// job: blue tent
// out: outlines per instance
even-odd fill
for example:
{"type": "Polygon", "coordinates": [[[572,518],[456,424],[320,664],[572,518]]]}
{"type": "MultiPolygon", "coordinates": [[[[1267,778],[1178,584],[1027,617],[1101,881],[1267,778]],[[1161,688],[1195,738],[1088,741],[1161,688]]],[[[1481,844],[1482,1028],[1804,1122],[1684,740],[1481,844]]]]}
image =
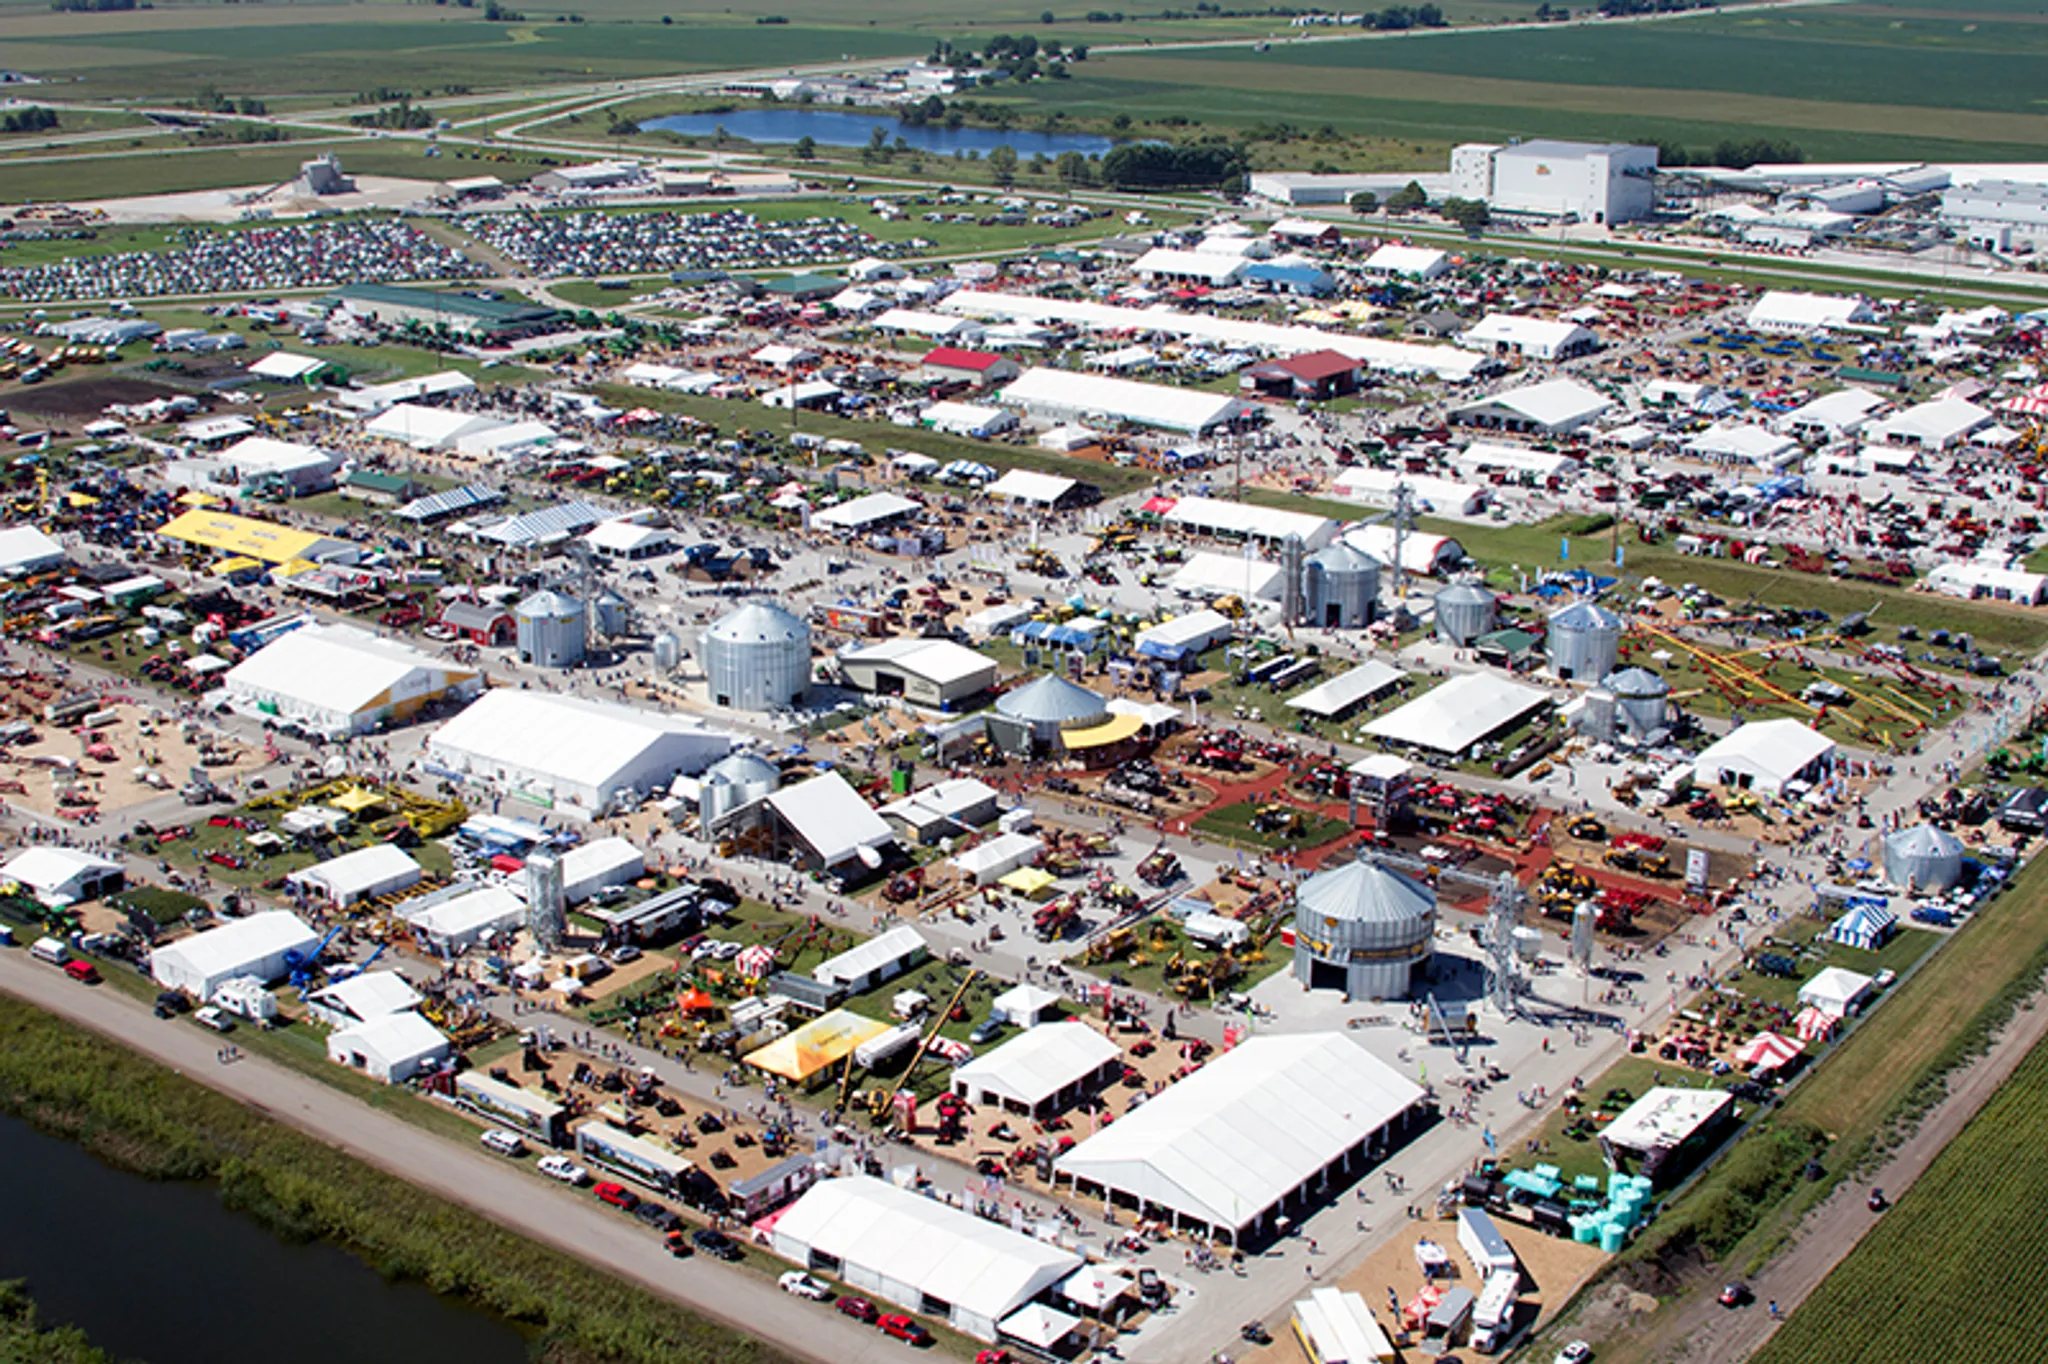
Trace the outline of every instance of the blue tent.
{"type": "Polygon", "coordinates": [[[1831,925],[1824,936],[1828,941],[1857,949],[1876,951],[1897,931],[1897,915],[1889,909],[1865,903],[1853,906],[1831,925]]]}

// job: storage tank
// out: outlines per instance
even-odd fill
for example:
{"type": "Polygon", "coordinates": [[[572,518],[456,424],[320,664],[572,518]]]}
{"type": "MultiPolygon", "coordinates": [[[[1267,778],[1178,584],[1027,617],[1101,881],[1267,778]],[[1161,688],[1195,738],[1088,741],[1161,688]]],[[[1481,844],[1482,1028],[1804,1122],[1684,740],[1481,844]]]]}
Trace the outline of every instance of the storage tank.
{"type": "Polygon", "coordinates": [[[1621,617],[1591,601],[1579,601],[1554,612],[1548,622],[1547,651],[1552,670],[1561,679],[1597,683],[1615,670],[1622,624],[1621,617]]]}
{"type": "Polygon", "coordinates": [[[1362,860],[1313,876],[1301,885],[1296,895],[1294,975],[1309,988],[1339,989],[1348,1001],[1402,998],[1411,992],[1417,970],[1432,958],[1437,904],[1432,888],[1378,863],[1362,860]]]}
{"type": "Polygon", "coordinates": [[[566,904],[564,872],[560,857],[551,852],[537,852],[528,856],[525,863],[527,926],[540,950],[552,951],[559,945],[566,930],[566,904]]]}
{"type": "Polygon", "coordinates": [[[1376,613],[1382,564],[1375,558],[1339,540],[1307,558],[1304,570],[1305,625],[1318,628],[1362,628],[1371,624],[1376,613]]]}
{"type": "Polygon", "coordinates": [[[736,752],[720,760],[705,771],[700,780],[699,814],[704,827],[708,828],[731,811],[764,798],[779,789],[781,778],[779,767],[761,755],[749,752],[736,752]]]}
{"type": "Polygon", "coordinates": [[[569,667],[583,659],[586,651],[587,617],[583,602],[558,591],[544,589],[521,601],[514,609],[517,648],[521,662],[549,668],[569,667]]]}
{"type": "Polygon", "coordinates": [[[1596,740],[1610,743],[1617,735],[1617,699],[1612,692],[1604,688],[1595,688],[1585,693],[1582,707],[1579,712],[1576,727],[1579,731],[1596,740]]]}
{"type": "Polygon", "coordinates": [[[1491,592],[1475,583],[1457,583],[1442,589],[1435,597],[1436,628],[1439,639],[1459,647],[1470,645],[1476,639],[1494,629],[1497,616],[1497,599],[1491,592]]]}
{"type": "Polygon", "coordinates": [[[652,655],[655,668],[662,673],[672,672],[681,664],[682,646],[680,637],[671,631],[662,631],[655,636],[652,642],[652,655]]]}
{"type": "Polygon", "coordinates": [[[1894,832],[1883,841],[1882,859],[1886,880],[1903,890],[1926,894],[1939,893],[1960,884],[1963,876],[1964,846],[1955,836],[1932,825],[1924,824],[1894,832]]]}
{"type": "Polygon", "coordinates": [[[609,587],[599,592],[594,601],[594,616],[598,633],[606,639],[615,639],[627,633],[630,627],[631,607],[624,597],[609,587]]]}
{"type": "Polygon", "coordinates": [[[1609,674],[1602,687],[1614,696],[1617,732],[1629,738],[1645,739],[1670,726],[1669,711],[1670,685],[1659,676],[1643,668],[1631,667],[1609,674]]]}
{"type": "Polygon", "coordinates": [[[711,699],[718,705],[759,712],[794,705],[809,688],[811,677],[810,627],[804,620],[772,602],[748,602],[705,629],[701,646],[711,699]]]}

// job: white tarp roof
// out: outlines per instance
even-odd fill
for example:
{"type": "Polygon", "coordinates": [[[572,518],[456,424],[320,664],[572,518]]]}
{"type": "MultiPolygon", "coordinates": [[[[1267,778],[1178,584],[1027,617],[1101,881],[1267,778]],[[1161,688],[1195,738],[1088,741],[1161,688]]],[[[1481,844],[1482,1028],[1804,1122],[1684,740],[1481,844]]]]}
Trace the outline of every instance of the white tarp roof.
{"type": "Polygon", "coordinates": [[[456,755],[597,790],[640,764],[650,750],[667,745],[676,771],[696,771],[726,754],[732,748],[732,738],[685,716],[662,714],[575,697],[498,687],[488,692],[439,729],[429,741],[430,752],[456,755]]]}
{"type": "Polygon", "coordinates": [[[1199,553],[1189,557],[1167,584],[1172,590],[1193,595],[1235,595],[1245,600],[1278,598],[1283,569],[1280,565],[1238,555],[1214,553],[1199,553]]]}
{"type": "Polygon", "coordinates": [[[1397,684],[1405,675],[1404,671],[1378,660],[1369,660],[1352,669],[1286,701],[1285,706],[1321,716],[1334,715],[1397,684]]]}
{"type": "Polygon", "coordinates": [[[226,922],[155,950],[152,956],[152,969],[158,982],[176,981],[183,985],[240,973],[252,963],[264,963],[293,949],[309,952],[319,941],[319,935],[291,912],[269,911],[226,922]]]}
{"type": "Polygon", "coordinates": [[[1814,426],[1833,431],[1853,430],[1890,403],[1888,399],[1873,392],[1853,387],[1846,387],[1811,400],[1781,418],[1782,424],[1788,427],[1814,426]]]}
{"type": "Polygon", "coordinates": [[[1768,290],[1759,297],[1747,316],[1751,326],[1768,329],[1791,330],[1811,330],[1873,321],[1874,315],[1862,298],[1815,294],[1798,291],[1768,290]]]}
{"type": "Polygon", "coordinates": [[[1485,673],[1468,673],[1454,678],[1365,726],[1365,732],[1380,738],[1448,753],[1460,753],[1477,741],[1546,704],[1550,697],[1543,691],[1485,673]]]}
{"type": "Polygon", "coordinates": [[[1233,396],[1054,369],[1030,368],[998,395],[1002,402],[1062,417],[1097,416],[1155,428],[1197,434],[1235,419],[1246,410],[1244,402],[1233,396]]]}
{"type": "Polygon", "coordinates": [[[1735,1100],[1724,1090],[1662,1086],[1651,1089],[1618,1116],[1601,1132],[1601,1142],[1632,1151],[1647,1151],[1676,1148],[1735,1100]]]}
{"type": "Polygon", "coordinates": [[[960,853],[950,859],[950,864],[973,878],[977,884],[987,884],[1036,858],[1045,846],[1042,840],[1028,833],[1010,832],[1001,834],[960,853]]]}
{"type": "Polygon", "coordinates": [[[1533,473],[1545,477],[1554,477],[1578,469],[1578,461],[1570,455],[1495,441],[1474,441],[1466,446],[1458,458],[1459,464],[1470,469],[1497,469],[1533,473]]]}
{"type": "Polygon", "coordinates": [[[1749,774],[1765,789],[1773,789],[1794,778],[1817,759],[1835,750],[1835,743],[1796,719],[1789,717],[1746,722],[1704,750],[1694,762],[1695,771],[1705,780],[1715,780],[1721,771],[1749,774]]]}
{"type": "Polygon", "coordinates": [[[17,882],[35,892],[47,894],[66,886],[82,873],[122,871],[121,863],[78,849],[53,845],[31,845],[10,858],[0,869],[0,877],[17,882]]]}
{"type": "Polygon", "coordinates": [[[317,625],[286,632],[225,673],[224,684],[232,691],[259,698],[287,698],[314,710],[344,717],[473,677],[474,673],[402,644],[348,625],[317,625]]]}
{"type": "Polygon", "coordinates": [[[1318,1288],[1306,1299],[1295,1301],[1294,1313],[1300,1329],[1313,1344],[1314,1357],[1329,1364],[1390,1364],[1399,1357],[1361,1294],[1330,1288],[1318,1288]]]}
{"type": "Polygon", "coordinates": [[[776,792],[766,799],[799,838],[814,850],[826,866],[834,866],[849,857],[893,840],[894,835],[889,825],[838,772],[829,772],[776,792]]]}
{"type": "Polygon", "coordinates": [[[1798,442],[1792,437],[1779,434],[1762,425],[1738,420],[1727,420],[1715,424],[1689,438],[1685,445],[1687,452],[1697,455],[1725,457],[1751,463],[1766,463],[1798,447],[1798,442]]]}
{"type": "Polygon", "coordinates": [[[818,964],[813,970],[814,979],[828,984],[861,980],[873,972],[910,957],[920,951],[928,951],[928,944],[915,928],[906,925],[897,927],[865,941],[818,964]]]}
{"type": "Polygon", "coordinates": [[[1800,1003],[1813,1005],[1839,1017],[1845,1015],[1865,994],[1873,984],[1873,978],[1838,967],[1829,967],[1819,972],[1801,987],[1797,998],[1800,1003]]]}
{"type": "Polygon", "coordinates": [[[1994,414],[1984,408],[1960,398],[1942,398],[1913,406],[1870,425],[1866,434],[1871,440],[1882,443],[1913,443],[1923,447],[1939,449],[1992,423],[1994,414]]]}
{"type": "Polygon", "coordinates": [[[440,449],[449,447],[462,437],[509,424],[500,418],[410,403],[397,403],[366,422],[363,428],[365,435],[401,442],[417,449],[440,449]]]}
{"type": "Polygon", "coordinates": [[[906,637],[843,651],[839,656],[842,663],[884,664],[942,687],[966,681],[986,672],[993,683],[997,662],[952,640],[906,637]]]}
{"type": "MultiPolygon", "coordinates": [[[[1479,485],[1401,471],[1354,465],[1342,470],[1336,478],[1333,489],[1339,496],[1377,506],[1394,506],[1397,488],[1406,485],[1420,509],[1449,514],[1467,514],[1477,509],[1487,490],[1479,485]]],[[[1412,545],[1417,537],[1411,533],[1406,540],[1412,545]]],[[[1385,563],[1392,555],[1376,554],[1385,563]]]]}
{"type": "Polygon", "coordinates": [[[346,903],[367,894],[380,893],[417,882],[423,873],[420,864],[404,850],[392,844],[376,843],[316,864],[292,875],[291,880],[304,885],[320,887],[339,903],[346,903]]]}
{"type": "Polygon", "coordinates": [[[1423,1091],[1338,1032],[1251,1037],[1065,1153],[1057,1163],[1058,1170],[1224,1228],[1239,1229],[1423,1098],[1423,1091]]]}
{"type": "Polygon", "coordinates": [[[841,1263],[871,1271],[884,1282],[901,1284],[951,1304],[969,1316],[998,1321],[1081,1266],[1078,1255],[877,1179],[858,1175],[824,1180],[812,1187],[778,1219],[773,1236],[836,1257],[841,1263]]]}
{"type": "Polygon", "coordinates": [[[1388,244],[1378,247],[1361,267],[1366,272],[1405,276],[1431,277],[1447,268],[1448,258],[1445,252],[1428,248],[1388,244]]]}
{"type": "Polygon", "coordinates": [[[1121,1054],[1121,1047],[1084,1022],[1068,1021],[1032,1027],[953,1072],[956,1093],[963,1087],[970,1100],[977,1101],[987,1092],[1031,1109],[1093,1073],[1121,1054]]]}
{"type": "Polygon", "coordinates": [[[412,1009],[422,1001],[422,997],[397,971],[378,971],[355,976],[328,986],[311,994],[307,1001],[366,1020],[412,1009]]]}
{"type": "Polygon", "coordinates": [[[983,490],[987,495],[1051,506],[1079,484],[1077,479],[1013,468],[983,490]]]}
{"type": "Polygon", "coordinates": [[[319,358],[280,351],[275,351],[248,365],[248,373],[261,377],[287,381],[300,379],[326,366],[328,362],[319,358]]]}
{"type": "Polygon", "coordinates": [[[0,574],[17,575],[47,565],[61,562],[66,557],[62,545],[35,526],[19,525],[0,530],[0,574]]]}
{"type": "Polygon", "coordinates": [[[1150,643],[1173,648],[1192,647],[1205,648],[1232,633],[1234,624],[1229,617],[1209,608],[1201,608],[1165,620],[1136,634],[1134,644],[1140,646],[1150,643]]]}
{"type": "Polygon", "coordinates": [[[1490,349],[1499,345],[1506,345],[1539,357],[1553,355],[1564,347],[1597,339],[1589,329],[1572,322],[1491,312],[1459,337],[1460,344],[1477,349],[1490,349]]]}
{"type": "Polygon", "coordinates": [[[938,306],[970,315],[1035,322],[1061,322],[1103,332],[1156,333],[1234,349],[1286,356],[1332,348],[1382,372],[1426,375],[1453,382],[1467,380],[1489,364],[1488,358],[1453,346],[1414,343],[1204,314],[1182,313],[1165,307],[1137,308],[966,289],[951,295],[938,306]]]}
{"type": "Polygon", "coordinates": [[[1163,517],[1167,522],[1207,534],[1231,534],[1283,543],[1289,535],[1300,535],[1305,548],[1320,548],[1333,538],[1339,523],[1324,516],[1220,499],[1196,496],[1179,498],[1163,517]]]}
{"type": "Polygon", "coordinates": [[[1571,378],[1558,378],[1492,395],[1452,409],[1454,416],[1476,411],[1491,411],[1522,419],[1544,429],[1565,430],[1589,421],[1612,406],[1611,400],[1589,386],[1571,378]]]}
{"type": "Polygon", "coordinates": [[[867,525],[900,517],[921,510],[923,505],[914,500],[894,493],[874,492],[855,498],[814,515],[813,520],[816,524],[843,529],[858,529],[867,525]]]}
{"type": "Polygon", "coordinates": [[[525,919],[525,903],[509,888],[496,884],[432,903],[426,909],[401,911],[401,915],[419,931],[431,938],[461,940],[490,931],[514,927],[525,919]]]}

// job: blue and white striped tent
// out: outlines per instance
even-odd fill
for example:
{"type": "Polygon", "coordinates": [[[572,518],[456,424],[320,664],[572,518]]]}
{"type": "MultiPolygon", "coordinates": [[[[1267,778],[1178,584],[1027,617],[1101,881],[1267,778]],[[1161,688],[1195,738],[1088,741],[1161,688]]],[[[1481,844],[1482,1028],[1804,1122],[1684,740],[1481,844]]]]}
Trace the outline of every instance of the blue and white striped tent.
{"type": "Polygon", "coordinates": [[[1851,908],[1832,924],[1824,936],[1828,941],[1849,947],[1874,951],[1881,947],[1897,929],[1897,915],[1889,909],[1866,903],[1851,908]]]}

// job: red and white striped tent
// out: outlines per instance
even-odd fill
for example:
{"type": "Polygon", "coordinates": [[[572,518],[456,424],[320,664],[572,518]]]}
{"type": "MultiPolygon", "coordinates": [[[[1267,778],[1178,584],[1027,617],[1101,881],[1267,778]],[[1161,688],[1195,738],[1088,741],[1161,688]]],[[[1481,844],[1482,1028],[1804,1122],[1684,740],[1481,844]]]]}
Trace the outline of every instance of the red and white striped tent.
{"type": "Polygon", "coordinates": [[[1744,1068],[1774,1070],[1784,1066],[1802,1053],[1802,1045],[1777,1033],[1765,1031],[1738,1047],[1734,1054],[1735,1062],[1744,1068]]]}
{"type": "Polygon", "coordinates": [[[1803,1043],[1830,1038],[1840,1023],[1839,1016],[1827,1012],[1816,1006],[1809,1006],[1801,1011],[1793,1020],[1794,1032],[1803,1043]]]}
{"type": "Polygon", "coordinates": [[[2042,384],[1999,405],[2001,411],[2025,417],[2048,417],[2048,384],[2042,384]]]}

